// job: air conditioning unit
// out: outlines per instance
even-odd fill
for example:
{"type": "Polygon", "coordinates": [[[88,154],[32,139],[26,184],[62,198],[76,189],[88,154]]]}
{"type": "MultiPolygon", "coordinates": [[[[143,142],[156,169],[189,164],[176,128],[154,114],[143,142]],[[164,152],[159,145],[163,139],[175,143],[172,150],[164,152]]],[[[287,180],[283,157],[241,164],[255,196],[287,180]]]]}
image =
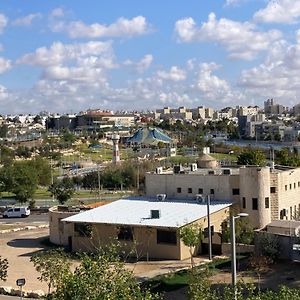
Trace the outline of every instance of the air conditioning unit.
{"type": "Polygon", "coordinates": [[[215,171],[213,170],[209,170],[208,173],[210,175],[214,175],[215,173],[215,171]]]}
{"type": "Polygon", "coordinates": [[[205,196],[204,196],[201,194],[196,194],[195,196],[195,200],[199,203],[200,203],[204,204],[205,202],[205,196]]]}
{"type": "Polygon", "coordinates": [[[160,210],[152,210],[150,211],[151,219],[159,219],[160,217],[160,210]]]}
{"type": "Polygon", "coordinates": [[[156,199],[157,197],[157,201],[164,201],[165,200],[167,195],[165,194],[157,194],[156,199]]]}
{"type": "Polygon", "coordinates": [[[197,169],[197,164],[196,163],[192,163],[190,167],[192,172],[196,171],[197,169]]]}
{"type": "Polygon", "coordinates": [[[163,168],[161,167],[157,167],[156,170],[156,174],[162,174],[163,172],[163,168]]]}

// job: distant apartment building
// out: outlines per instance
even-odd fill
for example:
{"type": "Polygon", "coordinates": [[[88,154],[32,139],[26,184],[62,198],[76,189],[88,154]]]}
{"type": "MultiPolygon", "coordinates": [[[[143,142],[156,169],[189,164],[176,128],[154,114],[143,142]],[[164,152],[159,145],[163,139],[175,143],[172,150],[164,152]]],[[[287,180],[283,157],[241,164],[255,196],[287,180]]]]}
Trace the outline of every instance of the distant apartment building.
{"type": "Polygon", "coordinates": [[[259,114],[260,109],[259,108],[258,106],[237,106],[236,109],[236,115],[238,116],[242,116],[255,115],[259,114]]]}
{"type": "Polygon", "coordinates": [[[264,114],[258,113],[260,114],[248,115],[239,115],[238,118],[238,125],[239,133],[241,137],[249,137],[253,138],[256,137],[256,127],[266,121],[264,120],[266,119],[264,114]]]}
{"type": "Polygon", "coordinates": [[[205,154],[204,161],[201,168],[192,167],[190,170],[178,169],[147,173],[145,178],[146,196],[153,196],[160,193],[172,198],[185,198],[196,199],[198,195],[210,195],[212,201],[232,201],[240,212],[248,213],[251,221],[255,227],[262,228],[272,221],[282,219],[287,220],[291,220],[296,212],[300,209],[300,200],[299,196],[300,190],[300,168],[280,167],[276,167],[272,168],[268,167],[245,166],[234,168],[220,168],[205,154]],[[206,168],[202,167],[206,164],[206,168]]]}
{"type": "Polygon", "coordinates": [[[299,116],[300,114],[300,104],[295,105],[292,109],[292,112],[294,116],[299,116]]]}
{"type": "Polygon", "coordinates": [[[284,106],[277,103],[272,99],[268,99],[268,100],[264,102],[264,111],[266,115],[282,115],[286,110],[286,108],[284,106]]]}
{"type": "Polygon", "coordinates": [[[172,109],[169,107],[164,107],[166,108],[156,110],[155,115],[155,117],[156,119],[165,120],[173,119],[178,120],[192,120],[193,118],[193,116],[192,111],[184,107],[180,107],[177,109],[172,109]]]}

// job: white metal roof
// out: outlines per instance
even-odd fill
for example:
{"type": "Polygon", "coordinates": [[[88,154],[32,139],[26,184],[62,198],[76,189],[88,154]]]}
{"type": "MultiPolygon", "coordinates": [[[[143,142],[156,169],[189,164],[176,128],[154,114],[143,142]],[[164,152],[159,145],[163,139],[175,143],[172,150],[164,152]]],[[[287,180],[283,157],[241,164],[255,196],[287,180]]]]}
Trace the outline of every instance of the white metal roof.
{"type": "MultiPolygon", "coordinates": [[[[65,218],[62,221],[78,223],[93,223],[112,224],[138,226],[166,227],[177,228],[181,227],[186,224],[193,222],[206,216],[207,214],[207,205],[199,203],[194,200],[173,200],[157,201],[156,199],[134,198],[129,198],[127,199],[121,199],[105,205],[65,218]],[[160,210],[160,218],[157,219],[151,218],[151,210],[160,210]]],[[[211,201],[210,214],[230,206],[232,204],[228,202],[211,201]]]]}

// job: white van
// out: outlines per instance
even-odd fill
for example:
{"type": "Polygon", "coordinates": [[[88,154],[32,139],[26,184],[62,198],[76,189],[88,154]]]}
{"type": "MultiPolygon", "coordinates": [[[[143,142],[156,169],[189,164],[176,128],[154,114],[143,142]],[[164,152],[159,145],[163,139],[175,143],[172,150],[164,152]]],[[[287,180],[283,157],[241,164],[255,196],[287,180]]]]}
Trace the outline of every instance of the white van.
{"type": "Polygon", "coordinates": [[[27,217],[30,215],[30,209],[26,207],[13,207],[15,208],[10,208],[3,212],[3,218],[7,218],[22,217],[22,218],[27,217]]]}

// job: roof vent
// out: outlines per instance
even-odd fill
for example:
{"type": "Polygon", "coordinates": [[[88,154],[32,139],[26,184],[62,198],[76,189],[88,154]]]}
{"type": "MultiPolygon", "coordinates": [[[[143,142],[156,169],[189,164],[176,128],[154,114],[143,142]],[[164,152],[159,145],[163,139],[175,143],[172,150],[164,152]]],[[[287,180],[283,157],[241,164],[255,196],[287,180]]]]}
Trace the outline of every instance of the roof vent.
{"type": "Polygon", "coordinates": [[[159,219],[160,217],[160,210],[150,210],[151,215],[151,219],[159,219]]]}
{"type": "Polygon", "coordinates": [[[157,197],[157,201],[164,201],[165,200],[167,195],[165,194],[157,194],[156,199],[157,197]]]}

